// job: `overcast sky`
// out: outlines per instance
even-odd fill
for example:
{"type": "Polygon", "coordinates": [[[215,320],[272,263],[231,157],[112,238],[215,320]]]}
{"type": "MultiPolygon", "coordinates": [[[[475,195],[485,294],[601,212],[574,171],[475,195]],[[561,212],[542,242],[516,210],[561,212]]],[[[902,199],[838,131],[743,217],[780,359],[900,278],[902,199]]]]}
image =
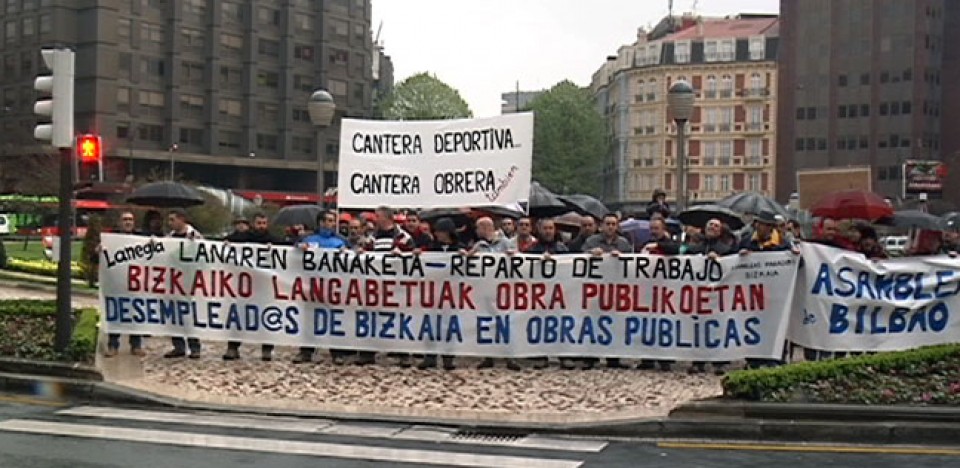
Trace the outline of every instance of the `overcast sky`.
{"type": "MultiPolygon", "coordinates": [[[[374,34],[382,22],[381,40],[394,63],[396,83],[417,72],[427,71],[459,90],[477,117],[500,114],[500,93],[514,90],[518,80],[522,91],[548,88],[566,78],[580,85],[588,85],[593,72],[622,45],[636,41],[637,27],[652,26],[668,14],[668,0],[372,0],[374,34]]],[[[674,13],[693,11],[705,16],[726,15],[743,12],[774,13],[778,11],[779,0],[675,0],[674,13]]]]}

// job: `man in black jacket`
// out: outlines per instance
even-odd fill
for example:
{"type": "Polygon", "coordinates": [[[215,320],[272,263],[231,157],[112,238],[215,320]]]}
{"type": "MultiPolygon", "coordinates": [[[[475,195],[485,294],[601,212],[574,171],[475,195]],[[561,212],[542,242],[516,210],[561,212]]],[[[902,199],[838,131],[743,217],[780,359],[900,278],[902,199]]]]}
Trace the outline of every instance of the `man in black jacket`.
{"type": "MultiPolygon", "coordinates": [[[[267,215],[258,212],[253,218],[253,228],[242,233],[242,236],[237,236],[239,240],[235,242],[269,245],[280,243],[269,232],[269,225],[267,215]]],[[[226,353],[222,357],[224,361],[236,360],[240,358],[239,349],[242,343],[238,341],[229,341],[226,353]]],[[[263,344],[261,347],[261,361],[271,361],[274,345],[270,344],[263,344]]]]}

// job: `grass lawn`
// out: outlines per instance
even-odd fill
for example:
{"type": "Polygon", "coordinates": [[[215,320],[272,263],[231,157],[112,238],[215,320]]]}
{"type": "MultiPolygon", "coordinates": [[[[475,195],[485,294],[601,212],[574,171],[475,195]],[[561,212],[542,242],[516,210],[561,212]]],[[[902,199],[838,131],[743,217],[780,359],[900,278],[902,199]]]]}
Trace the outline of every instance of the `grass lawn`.
{"type": "MultiPolygon", "coordinates": [[[[35,260],[46,259],[43,252],[42,244],[40,239],[30,239],[25,248],[23,240],[15,241],[4,240],[4,246],[8,257],[18,258],[25,260],[35,260]]],[[[82,241],[73,241],[72,248],[72,257],[75,262],[79,259],[82,247],[82,241]]]]}

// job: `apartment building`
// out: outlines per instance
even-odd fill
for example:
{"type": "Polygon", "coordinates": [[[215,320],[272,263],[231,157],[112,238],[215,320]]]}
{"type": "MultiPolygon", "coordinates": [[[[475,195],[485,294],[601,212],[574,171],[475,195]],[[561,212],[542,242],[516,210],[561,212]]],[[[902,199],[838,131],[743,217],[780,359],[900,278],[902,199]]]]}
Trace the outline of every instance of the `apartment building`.
{"type": "Polygon", "coordinates": [[[687,80],[698,93],[694,113],[688,125],[688,198],[692,203],[718,200],[734,192],[751,191],[771,195],[775,192],[777,79],[778,18],[771,15],[741,15],[725,18],[701,18],[685,16],[664,19],[652,33],[641,30],[634,44],[622,46],[593,76],[592,87],[599,110],[607,119],[611,140],[611,155],[605,167],[605,200],[628,211],[644,205],[656,188],[664,189],[672,200],[676,200],[676,127],[668,112],[666,93],[673,81],[687,80]]]}

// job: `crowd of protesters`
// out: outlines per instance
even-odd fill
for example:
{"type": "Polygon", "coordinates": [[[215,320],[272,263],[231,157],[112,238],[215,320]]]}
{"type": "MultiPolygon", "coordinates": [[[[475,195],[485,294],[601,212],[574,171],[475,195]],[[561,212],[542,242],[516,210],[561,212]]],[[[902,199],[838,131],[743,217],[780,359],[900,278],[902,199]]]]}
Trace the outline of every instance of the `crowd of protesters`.
{"type": "MultiPolygon", "coordinates": [[[[685,226],[682,232],[670,232],[667,220],[674,214],[661,191],[656,191],[644,217],[649,219],[649,237],[643,245],[634,245],[621,231],[622,217],[611,213],[602,217],[582,216],[579,225],[562,232],[555,219],[525,217],[495,219],[491,217],[442,217],[426,221],[414,212],[399,212],[383,206],[374,212],[354,214],[323,211],[316,218],[315,229],[311,232],[303,225],[290,226],[282,238],[271,235],[268,217],[263,214],[235,221],[233,232],[224,238],[224,242],[288,245],[303,249],[349,249],[359,252],[456,252],[463,255],[480,255],[489,253],[557,255],[580,253],[598,256],[637,253],[656,255],[698,254],[716,257],[771,251],[791,251],[799,255],[799,242],[808,241],[859,252],[871,259],[886,258],[873,226],[856,224],[843,231],[838,220],[824,219],[819,222],[811,239],[805,240],[800,223],[770,212],[749,213],[750,224],[736,232],[719,219],[710,219],[702,226],[685,226]]],[[[152,210],[145,215],[142,229],[136,230],[134,213],[122,212],[117,232],[146,236],[200,239],[200,233],[190,225],[183,210],[173,210],[168,214],[166,231],[160,213],[152,210]]],[[[391,353],[386,356],[402,367],[455,369],[454,356],[414,356],[404,353],[391,353]]],[[[330,355],[335,365],[370,365],[376,362],[376,352],[330,349],[330,355]]],[[[201,351],[200,340],[175,337],[166,358],[199,358],[201,351]]],[[[959,228],[945,231],[935,247],[926,247],[930,253],[945,253],[955,256],[960,246],[959,228]]],[[[550,364],[546,357],[522,359],[504,359],[507,368],[518,371],[526,365],[542,369],[550,364]]],[[[599,359],[563,357],[558,362],[563,369],[591,368],[599,364],[599,359]]],[[[663,360],[642,360],[637,368],[671,371],[676,363],[663,360]]],[[[314,359],[317,349],[302,346],[294,359],[294,363],[308,363],[314,359]]],[[[240,359],[241,342],[229,342],[223,360],[240,359]]],[[[110,333],[106,357],[116,356],[120,345],[120,335],[110,333]]],[[[143,356],[142,337],[132,335],[129,342],[132,354],[143,356]]],[[[776,365],[781,361],[749,359],[748,368],[776,365]]],[[[261,360],[272,361],[273,345],[261,345],[261,360]]],[[[694,362],[687,372],[698,373],[706,372],[706,362],[694,362]]],[[[626,364],[615,358],[607,358],[605,364],[609,368],[626,368],[626,364]]],[[[715,373],[722,374],[729,363],[718,362],[711,364],[715,373]]],[[[495,360],[487,358],[480,361],[479,368],[494,367],[495,360]]],[[[822,358],[821,352],[806,353],[808,359],[822,358]]]]}

